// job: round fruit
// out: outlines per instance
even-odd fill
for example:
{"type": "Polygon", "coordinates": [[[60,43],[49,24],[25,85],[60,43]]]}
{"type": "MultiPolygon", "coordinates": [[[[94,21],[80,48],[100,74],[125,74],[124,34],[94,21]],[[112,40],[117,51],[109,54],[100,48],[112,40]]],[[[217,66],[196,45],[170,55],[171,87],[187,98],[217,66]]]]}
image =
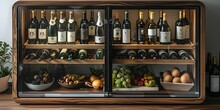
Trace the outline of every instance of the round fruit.
{"type": "Polygon", "coordinates": [[[99,79],[97,79],[92,82],[92,86],[96,89],[97,89],[103,86],[103,82],[99,79]]]}
{"type": "Polygon", "coordinates": [[[90,82],[94,82],[92,81],[99,79],[97,76],[93,75],[91,76],[90,77],[90,82]]]}
{"type": "Polygon", "coordinates": [[[164,82],[172,82],[173,78],[171,75],[166,75],[163,79],[164,82]]]}
{"type": "Polygon", "coordinates": [[[191,83],[191,79],[188,73],[184,73],[180,78],[181,82],[184,83],[191,83]]]}
{"type": "Polygon", "coordinates": [[[181,77],[174,77],[173,79],[173,83],[181,83],[180,78],[181,77]]]}
{"type": "Polygon", "coordinates": [[[117,78],[121,78],[121,75],[119,74],[117,74],[117,78]]]}
{"type": "Polygon", "coordinates": [[[180,77],[180,72],[178,68],[177,67],[173,67],[171,73],[173,77],[180,77]]]}
{"type": "Polygon", "coordinates": [[[171,75],[171,72],[169,71],[165,71],[163,74],[163,78],[167,75],[171,75]]]}

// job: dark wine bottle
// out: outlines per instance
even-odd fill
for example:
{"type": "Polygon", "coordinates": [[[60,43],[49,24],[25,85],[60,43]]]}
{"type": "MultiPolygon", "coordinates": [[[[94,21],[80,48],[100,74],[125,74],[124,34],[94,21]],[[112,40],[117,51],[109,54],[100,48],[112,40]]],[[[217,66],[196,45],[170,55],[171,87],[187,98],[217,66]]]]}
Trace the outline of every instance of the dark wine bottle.
{"type": "MultiPolygon", "coordinates": [[[[209,76],[210,76],[209,71],[211,70],[211,67],[212,67],[212,55],[211,52],[209,52],[207,53],[207,59],[206,59],[206,88],[207,88],[207,91],[209,87],[210,84],[209,84],[210,83],[210,79],[209,76]]],[[[210,92],[208,91],[208,92],[210,92]]]]}
{"type": "Polygon", "coordinates": [[[147,19],[145,21],[147,27],[150,20],[150,13],[153,12],[149,10],[148,13],[147,19]]]}
{"type": "Polygon", "coordinates": [[[136,54],[135,50],[128,50],[127,55],[128,55],[128,59],[130,59],[135,60],[137,57],[137,52],[136,54]]]}
{"type": "Polygon", "coordinates": [[[88,44],[88,21],[86,16],[86,12],[84,11],[83,10],[82,19],[80,25],[80,36],[81,44],[88,44]]]}
{"type": "Polygon", "coordinates": [[[140,44],[144,44],[146,40],[145,33],[146,33],[145,30],[145,24],[143,20],[143,11],[139,11],[139,18],[137,22],[137,43],[140,44]]]}
{"type": "Polygon", "coordinates": [[[31,61],[34,59],[38,58],[38,56],[39,50],[35,49],[32,50],[26,55],[24,59],[28,59],[26,60],[31,61]]]}
{"type": "Polygon", "coordinates": [[[209,95],[214,97],[219,96],[219,78],[220,74],[217,64],[217,58],[215,55],[213,58],[213,63],[209,73],[210,73],[210,88],[209,95]]]}
{"type": "Polygon", "coordinates": [[[48,44],[56,44],[57,42],[57,27],[55,17],[55,12],[53,9],[51,12],[51,16],[48,29],[48,44]]]}
{"type": "Polygon", "coordinates": [[[160,29],[163,23],[163,11],[159,11],[159,19],[157,23],[157,41],[159,41],[160,37],[160,29]]]}
{"type": "Polygon", "coordinates": [[[160,29],[160,43],[163,44],[170,44],[171,40],[171,30],[166,19],[166,13],[163,13],[163,23],[160,29]]]}
{"type": "Polygon", "coordinates": [[[185,43],[189,43],[190,41],[190,23],[186,16],[186,13],[184,9],[183,11],[183,21],[185,25],[185,41],[186,39],[185,43]]]}
{"type": "Polygon", "coordinates": [[[60,50],[58,49],[54,49],[50,50],[50,52],[48,60],[51,61],[57,58],[60,50]]]}
{"type": "Polygon", "coordinates": [[[138,50],[138,58],[141,59],[146,59],[147,58],[147,54],[146,50],[142,49],[140,50],[138,50]]]}
{"type": "Polygon", "coordinates": [[[40,50],[38,54],[39,54],[39,58],[38,61],[40,61],[48,58],[49,52],[49,50],[47,49],[43,49],[41,50],[40,50]]]}
{"type": "Polygon", "coordinates": [[[104,53],[103,49],[97,49],[96,52],[96,59],[103,59],[104,53]]]}
{"type": "Polygon", "coordinates": [[[116,53],[115,57],[118,58],[124,59],[128,57],[126,57],[127,55],[128,49],[123,49],[125,50],[118,50],[114,53],[116,53]]]}
{"type": "Polygon", "coordinates": [[[66,43],[67,35],[67,30],[66,21],[64,16],[64,12],[62,11],[60,11],[60,16],[58,28],[58,44],[65,44],[66,43]]]}
{"type": "Polygon", "coordinates": [[[156,51],[157,50],[151,49],[149,49],[148,52],[148,58],[151,59],[155,59],[153,60],[157,59],[158,55],[156,51]]]}
{"type": "Polygon", "coordinates": [[[39,23],[39,24],[38,34],[39,44],[46,44],[47,42],[48,27],[49,24],[46,18],[46,11],[45,10],[41,10],[41,19],[39,23]]]}
{"type": "Polygon", "coordinates": [[[168,53],[164,50],[161,50],[157,53],[159,54],[159,58],[162,59],[169,59],[169,57],[168,53]]]}
{"type": "Polygon", "coordinates": [[[65,60],[66,60],[68,56],[67,49],[66,48],[61,50],[59,55],[60,59],[65,60]]]}
{"type": "Polygon", "coordinates": [[[125,44],[130,44],[131,40],[131,22],[129,20],[129,16],[128,11],[125,11],[124,14],[124,19],[122,27],[122,43],[125,44]]]}
{"type": "Polygon", "coordinates": [[[178,59],[178,55],[174,50],[169,50],[168,52],[170,60],[171,59],[178,59]]]}
{"type": "Polygon", "coordinates": [[[88,35],[89,37],[89,41],[94,41],[95,39],[95,31],[96,23],[94,19],[94,10],[91,10],[90,15],[89,27],[89,31],[88,35]]]}
{"type": "Polygon", "coordinates": [[[86,50],[84,49],[79,50],[79,54],[78,52],[79,58],[81,60],[85,60],[86,59],[88,54],[86,50]]]}
{"type": "Polygon", "coordinates": [[[179,17],[175,24],[176,42],[178,44],[185,44],[185,26],[182,15],[182,11],[179,11],[179,17]]]}
{"type": "Polygon", "coordinates": [[[190,55],[184,50],[181,50],[178,52],[180,59],[185,60],[189,60],[190,59],[190,55]]]}
{"type": "Polygon", "coordinates": [[[113,43],[116,44],[121,44],[121,42],[122,36],[120,35],[122,35],[121,32],[121,23],[119,19],[119,12],[116,12],[115,17],[114,23],[113,26],[113,43]]]}
{"type": "Polygon", "coordinates": [[[154,12],[152,11],[150,11],[150,17],[149,21],[147,25],[148,31],[148,43],[151,44],[155,44],[157,41],[157,35],[156,30],[157,32],[157,27],[155,23],[154,22],[154,12]]]}
{"type": "Polygon", "coordinates": [[[37,36],[38,22],[37,18],[36,17],[36,10],[31,10],[31,19],[29,23],[28,32],[28,43],[31,44],[36,44],[38,39],[37,36]]]}
{"type": "Polygon", "coordinates": [[[77,56],[77,50],[71,49],[68,51],[68,59],[67,57],[68,61],[70,61],[76,58],[77,56]]]}
{"type": "Polygon", "coordinates": [[[75,19],[74,20],[74,15],[73,11],[70,11],[69,14],[69,18],[67,28],[67,43],[70,44],[74,44],[76,41],[76,32],[77,30],[76,29],[77,25],[75,19]]]}
{"type": "Polygon", "coordinates": [[[105,39],[104,24],[101,16],[101,12],[99,10],[98,15],[98,19],[96,24],[95,33],[95,43],[98,44],[104,44],[105,40],[105,39]]]}

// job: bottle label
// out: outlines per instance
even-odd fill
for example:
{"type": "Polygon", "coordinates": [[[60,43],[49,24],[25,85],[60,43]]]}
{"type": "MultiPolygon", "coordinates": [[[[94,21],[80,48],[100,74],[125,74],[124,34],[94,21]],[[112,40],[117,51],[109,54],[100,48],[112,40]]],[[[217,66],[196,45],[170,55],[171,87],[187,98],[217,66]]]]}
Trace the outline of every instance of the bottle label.
{"type": "Polygon", "coordinates": [[[68,21],[69,23],[73,23],[75,21],[73,19],[69,19],[68,21]]]}
{"type": "Polygon", "coordinates": [[[185,25],[185,38],[188,39],[189,39],[190,36],[189,29],[190,28],[189,25],[185,25]]]}
{"type": "Polygon", "coordinates": [[[119,28],[115,28],[113,31],[113,36],[114,40],[121,40],[121,29],[119,28]]]}
{"type": "Polygon", "coordinates": [[[86,29],[82,29],[81,27],[81,40],[88,40],[88,30],[86,29]]]}
{"type": "Polygon", "coordinates": [[[72,31],[68,31],[67,34],[67,42],[75,42],[76,38],[76,36],[75,31],[71,32],[72,31]]]}
{"type": "Polygon", "coordinates": [[[157,32],[156,34],[156,29],[148,29],[148,38],[153,38],[151,37],[156,36],[157,32]]]}
{"type": "Polygon", "coordinates": [[[37,38],[36,35],[36,28],[29,28],[28,31],[28,38],[31,39],[36,39],[37,38]]]}
{"type": "Polygon", "coordinates": [[[170,31],[168,32],[160,32],[160,42],[165,43],[169,43],[171,40],[171,32],[170,31]]]}
{"type": "Polygon", "coordinates": [[[38,31],[39,39],[46,39],[47,31],[47,29],[39,29],[38,31]]]}
{"type": "Polygon", "coordinates": [[[95,36],[95,43],[104,43],[105,39],[104,36],[95,36]]]}
{"type": "Polygon", "coordinates": [[[214,92],[219,92],[219,75],[211,75],[211,88],[210,86],[211,90],[209,91],[214,92]]]}
{"type": "Polygon", "coordinates": [[[144,28],[140,28],[139,30],[138,28],[138,35],[140,36],[144,36],[145,32],[144,28]]]}
{"type": "Polygon", "coordinates": [[[95,34],[95,26],[89,26],[89,35],[94,36],[95,34]]]}
{"type": "Polygon", "coordinates": [[[130,43],[130,39],[132,39],[130,37],[131,33],[130,29],[124,29],[122,30],[123,32],[122,36],[123,38],[122,43],[130,43]]]}
{"type": "Polygon", "coordinates": [[[66,42],[66,31],[58,31],[58,42],[66,42]]]}
{"type": "Polygon", "coordinates": [[[57,43],[57,36],[48,36],[48,43],[55,44],[53,43],[57,43]]]}
{"type": "Polygon", "coordinates": [[[157,28],[157,37],[161,36],[160,35],[160,28],[157,28]]]}
{"type": "Polygon", "coordinates": [[[185,39],[185,26],[177,26],[176,29],[176,35],[177,33],[176,37],[178,40],[182,40],[185,39]]]}

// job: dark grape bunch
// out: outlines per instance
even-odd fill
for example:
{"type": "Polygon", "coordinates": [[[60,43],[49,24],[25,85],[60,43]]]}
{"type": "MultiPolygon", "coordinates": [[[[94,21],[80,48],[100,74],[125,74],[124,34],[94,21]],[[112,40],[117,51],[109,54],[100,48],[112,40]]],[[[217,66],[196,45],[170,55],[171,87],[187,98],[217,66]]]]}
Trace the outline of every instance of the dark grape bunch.
{"type": "Polygon", "coordinates": [[[53,81],[53,79],[51,75],[50,75],[46,69],[41,69],[40,71],[33,76],[33,79],[31,83],[35,85],[40,85],[47,84],[53,81]]]}

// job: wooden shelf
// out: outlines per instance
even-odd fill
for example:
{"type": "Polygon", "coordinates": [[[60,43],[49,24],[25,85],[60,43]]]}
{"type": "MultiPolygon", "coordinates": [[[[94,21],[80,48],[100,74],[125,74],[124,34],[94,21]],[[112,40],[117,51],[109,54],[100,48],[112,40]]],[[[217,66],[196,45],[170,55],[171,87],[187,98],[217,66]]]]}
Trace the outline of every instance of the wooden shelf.
{"type": "Polygon", "coordinates": [[[154,44],[137,44],[134,43],[130,44],[113,44],[113,49],[195,49],[195,45],[191,43],[189,44],[178,44],[174,43],[168,44],[158,44],[160,43],[154,44]]]}
{"type": "Polygon", "coordinates": [[[23,64],[104,64],[104,60],[102,59],[97,59],[99,60],[95,59],[89,59],[83,60],[75,59],[70,61],[58,59],[50,61],[46,60],[44,60],[40,61],[36,60],[29,61],[25,59],[23,60],[23,64]]]}
{"type": "Polygon", "coordinates": [[[156,59],[158,60],[148,59],[145,60],[141,59],[137,59],[133,60],[129,59],[113,59],[113,64],[179,64],[183,65],[188,64],[193,65],[195,64],[195,60],[194,59],[190,60],[164,60],[156,59]]]}

